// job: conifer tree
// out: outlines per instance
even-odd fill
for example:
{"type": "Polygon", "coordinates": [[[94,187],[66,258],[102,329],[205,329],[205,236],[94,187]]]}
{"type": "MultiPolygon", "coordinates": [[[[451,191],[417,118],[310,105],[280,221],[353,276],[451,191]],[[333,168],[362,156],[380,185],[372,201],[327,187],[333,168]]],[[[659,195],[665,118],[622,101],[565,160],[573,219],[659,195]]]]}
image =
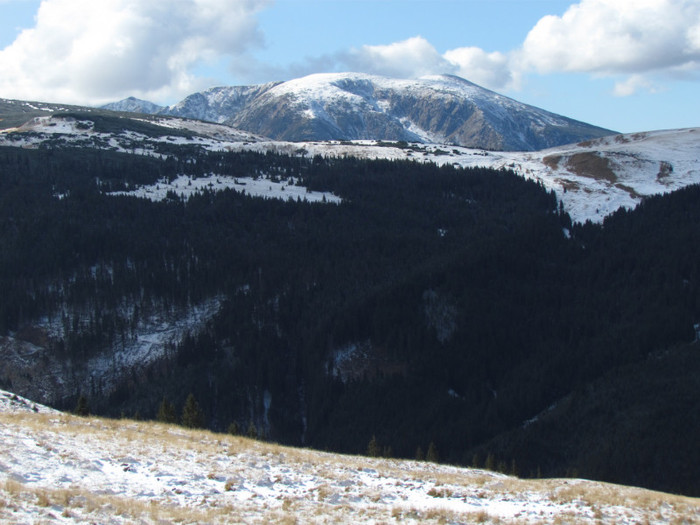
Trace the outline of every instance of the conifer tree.
{"type": "Polygon", "coordinates": [[[80,395],[78,399],[77,404],[75,410],[75,414],[81,416],[89,416],[89,408],[87,400],[84,395],[80,395]]]}
{"type": "Polygon", "coordinates": [[[426,461],[436,463],[439,461],[439,455],[435,443],[431,441],[428,448],[426,456],[426,461]]]}
{"type": "Polygon", "coordinates": [[[493,455],[494,454],[489,453],[487,456],[484,467],[487,470],[495,471],[495,459],[493,455]]]}
{"type": "Polygon", "coordinates": [[[232,435],[238,435],[241,433],[240,430],[238,423],[236,421],[232,421],[234,422],[230,423],[227,429],[227,432],[232,435]]]}
{"type": "Polygon", "coordinates": [[[159,407],[157,415],[157,421],[172,424],[177,423],[177,418],[174,405],[164,396],[162,401],[159,407]]]}
{"type": "Polygon", "coordinates": [[[257,439],[258,437],[258,432],[256,426],[252,420],[251,420],[248,427],[247,432],[247,437],[251,438],[252,439],[257,439]]]}
{"type": "Polygon", "coordinates": [[[367,451],[367,455],[371,457],[379,457],[381,450],[375,435],[373,435],[368,445],[367,451]]]}
{"type": "Polygon", "coordinates": [[[183,409],[181,422],[184,427],[191,428],[202,428],[204,425],[204,418],[199,406],[193,394],[190,393],[187,398],[183,409]]]}

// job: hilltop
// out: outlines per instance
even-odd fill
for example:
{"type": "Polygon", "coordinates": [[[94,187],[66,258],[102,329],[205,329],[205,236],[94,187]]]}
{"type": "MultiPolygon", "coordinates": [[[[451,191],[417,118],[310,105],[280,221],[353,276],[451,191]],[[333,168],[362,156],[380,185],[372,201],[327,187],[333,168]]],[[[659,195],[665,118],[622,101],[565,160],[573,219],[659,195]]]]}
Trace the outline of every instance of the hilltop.
{"type": "MultiPolygon", "coordinates": [[[[700,500],[645,490],[577,479],[525,480],[484,470],[454,467],[423,462],[341,455],[280,446],[250,439],[156,423],[72,416],[40,407],[22,409],[0,401],[0,444],[3,459],[0,474],[0,519],[5,523],[51,522],[62,523],[157,523],[174,521],[184,523],[336,523],[340,522],[463,523],[551,523],[555,522],[598,523],[692,523],[700,519],[700,500]]],[[[12,394],[0,391],[0,400],[11,398],[12,394]]]]}

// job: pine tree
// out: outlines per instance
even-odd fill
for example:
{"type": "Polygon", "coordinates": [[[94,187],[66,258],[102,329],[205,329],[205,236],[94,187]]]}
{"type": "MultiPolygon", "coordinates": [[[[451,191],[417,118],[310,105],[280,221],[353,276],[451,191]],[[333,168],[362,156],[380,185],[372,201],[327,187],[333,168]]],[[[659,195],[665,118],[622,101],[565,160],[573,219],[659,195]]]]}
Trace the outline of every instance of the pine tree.
{"type": "Polygon", "coordinates": [[[76,415],[83,416],[89,416],[89,408],[87,400],[84,395],[80,395],[78,399],[76,407],[74,411],[76,415]]]}
{"type": "Polygon", "coordinates": [[[519,475],[519,471],[517,467],[515,459],[512,459],[511,463],[510,472],[508,472],[512,475],[517,477],[519,475]]]}
{"type": "Polygon", "coordinates": [[[232,421],[234,422],[230,423],[227,429],[227,433],[231,434],[232,435],[239,435],[240,433],[240,429],[238,424],[236,421],[232,421]]]}
{"type": "Polygon", "coordinates": [[[416,450],[416,452],[415,459],[418,461],[424,461],[425,457],[424,453],[421,447],[419,445],[416,450]]]}
{"type": "Polygon", "coordinates": [[[199,406],[193,394],[191,392],[187,397],[182,414],[181,423],[184,427],[191,428],[202,428],[204,425],[204,418],[199,406]]]}
{"type": "Polygon", "coordinates": [[[472,458],[471,466],[474,468],[479,468],[480,459],[478,453],[475,453],[472,458]]]}
{"type": "Polygon", "coordinates": [[[487,456],[484,467],[487,470],[494,471],[495,469],[495,459],[493,455],[494,454],[489,453],[487,456]]]}
{"type": "Polygon", "coordinates": [[[247,432],[247,437],[251,438],[252,439],[257,439],[258,437],[258,432],[256,426],[252,420],[251,420],[248,427],[247,432]]]}
{"type": "Polygon", "coordinates": [[[163,399],[159,407],[156,420],[161,422],[171,424],[177,423],[177,418],[174,405],[164,396],[163,399]]]}
{"type": "Polygon", "coordinates": [[[379,457],[381,450],[375,435],[373,435],[368,445],[367,451],[367,455],[371,457],[379,457]]]}
{"type": "Polygon", "coordinates": [[[435,443],[431,441],[428,448],[426,456],[426,461],[436,463],[439,461],[439,455],[435,443]]]}

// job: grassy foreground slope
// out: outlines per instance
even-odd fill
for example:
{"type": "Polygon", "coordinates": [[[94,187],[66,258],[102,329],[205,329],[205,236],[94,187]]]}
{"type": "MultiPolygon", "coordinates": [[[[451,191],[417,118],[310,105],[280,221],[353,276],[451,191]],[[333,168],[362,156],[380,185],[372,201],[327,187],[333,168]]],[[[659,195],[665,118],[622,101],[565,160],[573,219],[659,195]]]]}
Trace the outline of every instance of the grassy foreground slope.
{"type": "Polygon", "coordinates": [[[419,462],[346,456],[292,448],[232,436],[154,423],[79,417],[43,410],[33,411],[34,405],[26,404],[23,410],[0,406],[0,523],[52,522],[57,523],[336,523],[340,522],[393,523],[697,523],[700,518],[700,500],[629,487],[574,479],[523,480],[493,472],[419,462]]]}

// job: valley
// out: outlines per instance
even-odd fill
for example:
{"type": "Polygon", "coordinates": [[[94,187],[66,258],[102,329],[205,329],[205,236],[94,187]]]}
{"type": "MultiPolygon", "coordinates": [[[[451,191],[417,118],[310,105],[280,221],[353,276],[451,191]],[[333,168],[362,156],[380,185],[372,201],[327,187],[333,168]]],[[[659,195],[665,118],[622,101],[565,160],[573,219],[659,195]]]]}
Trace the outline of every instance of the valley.
{"type": "Polygon", "coordinates": [[[387,455],[410,459],[434,443],[445,462],[482,468],[489,458],[505,471],[515,464],[522,477],[583,477],[698,495],[698,421],[685,415],[698,412],[700,367],[693,325],[700,320],[697,215],[700,145],[697,128],[595,137],[534,151],[505,151],[405,140],[406,135],[350,140],[280,141],[210,121],[16,101],[3,101],[0,137],[0,238],[5,249],[0,260],[1,387],[68,411],[82,395],[96,414],[153,419],[164,397],[179,409],[190,392],[201,402],[208,429],[224,432],[232,423],[270,440],[352,454],[363,453],[373,435],[387,455]]]}

